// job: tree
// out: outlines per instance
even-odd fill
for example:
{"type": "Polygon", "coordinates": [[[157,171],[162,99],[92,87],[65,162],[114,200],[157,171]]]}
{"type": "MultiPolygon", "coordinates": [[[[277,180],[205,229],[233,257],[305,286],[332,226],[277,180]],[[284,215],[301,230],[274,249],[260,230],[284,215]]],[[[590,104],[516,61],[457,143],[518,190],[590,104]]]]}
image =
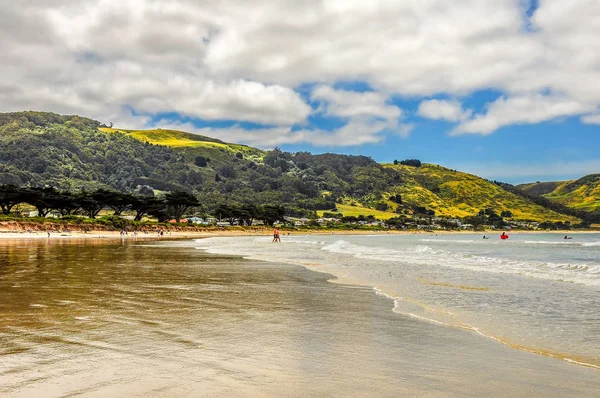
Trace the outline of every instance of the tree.
{"type": "Polygon", "coordinates": [[[389,200],[398,204],[402,204],[402,198],[400,194],[396,194],[398,195],[393,195],[389,197],[389,200]]]}
{"type": "Polygon", "coordinates": [[[199,206],[200,204],[197,198],[193,195],[187,192],[183,191],[175,191],[165,194],[165,202],[167,206],[166,210],[168,215],[172,217],[179,223],[183,215],[192,207],[199,206]]]}
{"type": "Polygon", "coordinates": [[[379,202],[375,205],[375,209],[381,211],[387,211],[389,207],[387,203],[383,202],[379,202]]]}
{"type": "Polygon", "coordinates": [[[234,205],[221,204],[216,207],[215,214],[220,220],[225,219],[229,222],[231,226],[235,225],[236,220],[237,221],[239,213],[239,208],[234,205]]]}
{"type": "Polygon", "coordinates": [[[131,209],[135,211],[136,213],[134,220],[137,221],[141,221],[143,217],[150,214],[155,215],[160,219],[165,212],[166,205],[164,201],[150,196],[139,196],[133,197],[131,209]]]}
{"type": "Polygon", "coordinates": [[[285,208],[280,205],[264,205],[259,211],[257,218],[264,221],[265,225],[273,225],[275,222],[284,220],[285,212],[285,208]]]}
{"type": "Polygon", "coordinates": [[[394,217],[384,221],[387,228],[392,228],[399,229],[404,228],[406,222],[406,218],[404,217],[394,217]]]}
{"type": "Polygon", "coordinates": [[[254,205],[250,204],[247,204],[242,206],[239,210],[239,214],[238,215],[241,222],[248,226],[252,226],[254,220],[259,214],[258,208],[254,205]]]}
{"type": "Polygon", "coordinates": [[[110,193],[111,192],[104,190],[100,189],[92,193],[82,192],[78,198],[80,205],[82,209],[88,217],[94,219],[106,205],[106,200],[110,193]]]}
{"type": "Polygon", "coordinates": [[[105,199],[105,203],[114,211],[114,215],[121,216],[122,212],[130,208],[134,202],[134,198],[132,195],[118,192],[112,192],[111,195],[107,195],[105,199]]]}
{"type": "Polygon", "coordinates": [[[77,196],[69,192],[62,192],[53,199],[55,208],[59,211],[62,217],[75,214],[81,208],[80,203],[77,196]]]}
{"type": "Polygon", "coordinates": [[[38,216],[42,217],[46,217],[52,210],[56,209],[57,204],[57,198],[59,194],[55,188],[51,187],[45,188],[31,188],[24,191],[25,197],[24,201],[30,204],[36,208],[38,212],[38,216]]]}
{"type": "Polygon", "coordinates": [[[417,167],[421,167],[422,165],[421,161],[417,159],[408,159],[400,161],[400,164],[410,166],[417,167]]]}
{"type": "Polygon", "coordinates": [[[194,163],[195,161],[196,166],[201,167],[206,167],[207,165],[207,159],[203,156],[200,155],[200,156],[195,157],[194,163]]]}
{"type": "Polygon", "coordinates": [[[0,188],[0,208],[3,214],[8,215],[11,211],[14,206],[20,203],[25,201],[25,192],[16,186],[14,185],[2,185],[0,188]]]}
{"type": "Polygon", "coordinates": [[[341,219],[342,222],[348,224],[354,224],[358,222],[358,218],[355,216],[343,216],[341,219]]]}
{"type": "Polygon", "coordinates": [[[226,164],[221,167],[220,170],[219,169],[221,175],[226,178],[232,178],[230,179],[236,178],[237,174],[232,165],[226,164]]]}

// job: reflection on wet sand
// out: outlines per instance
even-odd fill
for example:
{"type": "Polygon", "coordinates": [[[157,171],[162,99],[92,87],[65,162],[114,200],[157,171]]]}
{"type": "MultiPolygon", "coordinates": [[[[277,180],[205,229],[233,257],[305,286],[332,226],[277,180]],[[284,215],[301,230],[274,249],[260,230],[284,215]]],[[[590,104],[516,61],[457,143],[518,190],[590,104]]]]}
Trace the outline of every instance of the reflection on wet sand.
{"type": "Polygon", "coordinates": [[[207,255],[193,248],[154,242],[86,241],[0,241],[0,396],[14,397],[95,396],[396,396],[409,394],[423,396],[538,396],[593,396],[600,388],[599,372],[503,347],[459,330],[447,329],[399,316],[390,310],[390,300],[374,295],[372,290],[327,283],[328,275],[312,272],[300,267],[248,261],[239,258],[207,255]]]}

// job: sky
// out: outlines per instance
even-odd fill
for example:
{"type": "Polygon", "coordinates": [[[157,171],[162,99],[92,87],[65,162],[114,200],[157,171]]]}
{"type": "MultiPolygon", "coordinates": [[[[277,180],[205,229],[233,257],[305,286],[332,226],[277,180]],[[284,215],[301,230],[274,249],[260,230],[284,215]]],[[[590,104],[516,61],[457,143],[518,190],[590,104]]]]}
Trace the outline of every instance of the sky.
{"type": "Polygon", "coordinates": [[[281,0],[266,1],[228,0],[28,0],[23,2],[0,0],[0,112],[32,110],[83,115],[120,128],[173,128],[267,149],[277,147],[291,151],[329,152],[367,155],[380,162],[414,158],[510,183],[569,179],[600,172],[600,39],[600,2],[596,0],[281,0]]]}

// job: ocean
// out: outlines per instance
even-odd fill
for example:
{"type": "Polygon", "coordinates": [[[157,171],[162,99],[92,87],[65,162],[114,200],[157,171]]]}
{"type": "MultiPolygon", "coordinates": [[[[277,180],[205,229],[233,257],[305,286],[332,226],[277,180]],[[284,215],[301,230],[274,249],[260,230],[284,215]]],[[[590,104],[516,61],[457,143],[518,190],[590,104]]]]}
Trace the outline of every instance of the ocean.
{"type": "Polygon", "coordinates": [[[444,327],[464,329],[513,348],[560,359],[576,364],[600,369],[600,234],[576,234],[569,240],[558,234],[511,234],[509,239],[501,240],[498,234],[488,235],[483,240],[483,234],[431,235],[422,234],[408,235],[387,234],[379,235],[334,235],[284,236],[281,244],[272,243],[269,237],[196,239],[195,247],[213,253],[242,255],[246,258],[298,264],[333,275],[338,283],[372,287],[376,293],[390,298],[390,311],[444,327]]]}
{"type": "Polygon", "coordinates": [[[76,239],[0,240],[0,396],[4,398],[55,397],[413,397],[597,397],[600,386],[598,363],[598,312],[597,238],[581,234],[564,244],[557,235],[513,235],[508,242],[472,236],[383,235],[379,236],[283,236],[280,244],[271,243],[271,237],[225,237],[190,240],[145,239],[76,239]]]}

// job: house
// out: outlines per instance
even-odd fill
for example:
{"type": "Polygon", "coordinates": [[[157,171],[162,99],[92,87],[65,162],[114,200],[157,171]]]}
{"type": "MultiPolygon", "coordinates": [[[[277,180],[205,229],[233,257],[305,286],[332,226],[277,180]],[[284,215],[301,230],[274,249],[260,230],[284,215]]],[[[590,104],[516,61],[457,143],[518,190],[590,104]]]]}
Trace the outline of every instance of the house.
{"type": "Polygon", "coordinates": [[[310,221],[310,219],[306,218],[301,218],[294,221],[294,223],[295,226],[303,226],[307,225],[310,221]]]}

